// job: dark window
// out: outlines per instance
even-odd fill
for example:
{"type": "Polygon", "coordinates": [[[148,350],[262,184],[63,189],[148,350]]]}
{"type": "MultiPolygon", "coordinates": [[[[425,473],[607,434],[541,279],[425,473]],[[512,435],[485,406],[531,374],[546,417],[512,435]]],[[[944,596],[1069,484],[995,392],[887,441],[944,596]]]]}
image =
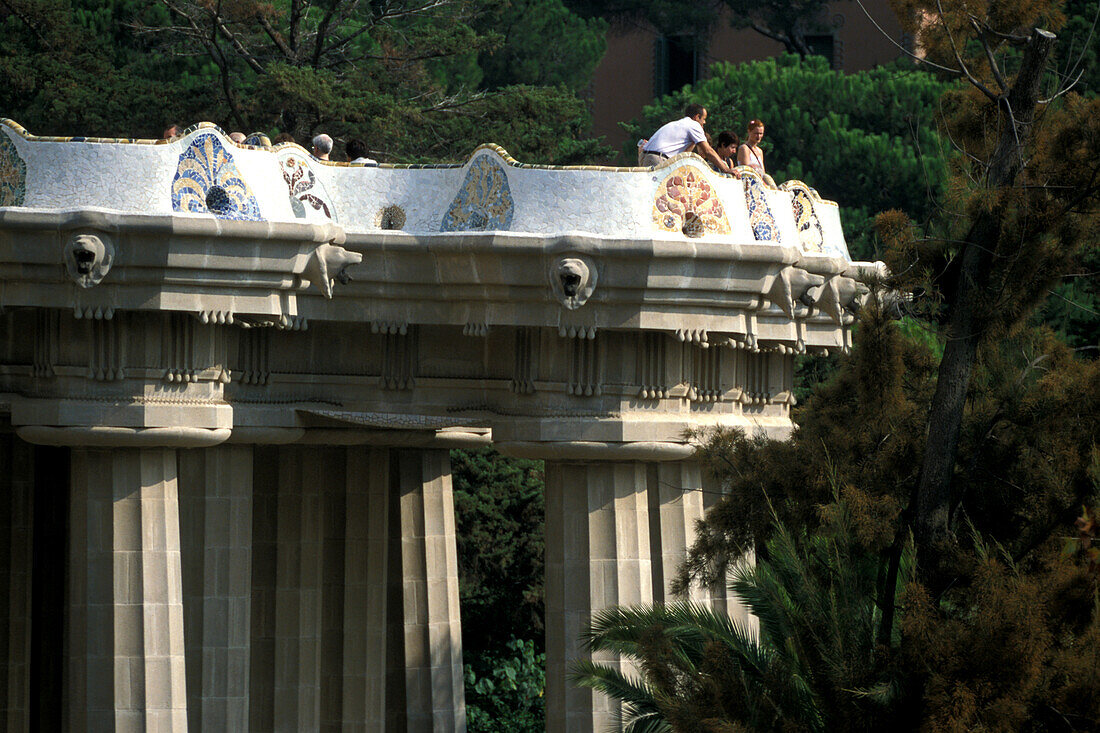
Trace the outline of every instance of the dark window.
{"type": "Polygon", "coordinates": [[[696,37],[689,35],[663,36],[657,39],[655,53],[655,76],[654,91],[656,97],[678,90],[686,84],[693,84],[698,80],[699,56],[696,37]]]}
{"type": "Polygon", "coordinates": [[[808,35],[804,38],[810,50],[811,54],[825,57],[831,68],[836,68],[835,45],[835,41],[833,35],[808,35]]]}

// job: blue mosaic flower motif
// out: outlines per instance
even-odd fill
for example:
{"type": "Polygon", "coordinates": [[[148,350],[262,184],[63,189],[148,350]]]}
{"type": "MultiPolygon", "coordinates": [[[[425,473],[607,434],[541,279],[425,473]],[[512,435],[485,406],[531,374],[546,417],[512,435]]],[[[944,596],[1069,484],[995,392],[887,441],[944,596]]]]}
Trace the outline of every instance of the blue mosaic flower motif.
{"type": "Polygon", "coordinates": [[[0,207],[15,206],[22,206],[25,200],[26,166],[19,154],[13,142],[4,134],[0,131],[0,207]]]}
{"type": "Polygon", "coordinates": [[[247,145],[263,147],[271,147],[271,143],[267,136],[262,133],[256,133],[252,133],[245,139],[243,144],[247,145]]]}
{"type": "Polygon", "coordinates": [[[780,236],[778,228],[767,201],[762,183],[756,176],[743,173],[741,179],[744,185],[750,223],[755,239],[759,241],[771,241],[780,242],[780,236]]]}
{"type": "Polygon", "coordinates": [[[258,203],[237,169],[232,157],[216,134],[207,133],[196,136],[180,156],[175,177],[172,183],[172,207],[174,211],[183,211],[195,213],[210,213],[220,218],[239,220],[262,220],[258,203]]]}
{"type": "Polygon", "coordinates": [[[463,184],[444,217],[441,226],[441,232],[462,231],[509,230],[514,212],[514,204],[505,170],[492,156],[484,155],[477,158],[471,165],[465,177],[463,184]]]}
{"type": "Polygon", "coordinates": [[[818,253],[823,252],[824,236],[820,221],[815,211],[812,198],[808,188],[798,187],[792,187],[792,207],[801,246],[804,251],[818,253]]]}

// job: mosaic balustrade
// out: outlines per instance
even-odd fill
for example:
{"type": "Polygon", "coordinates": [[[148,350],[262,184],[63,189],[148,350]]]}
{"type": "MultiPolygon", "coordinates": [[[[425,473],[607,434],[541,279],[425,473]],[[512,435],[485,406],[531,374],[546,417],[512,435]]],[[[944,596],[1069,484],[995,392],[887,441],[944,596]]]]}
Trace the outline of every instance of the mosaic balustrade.
{"type": "Polygon", "coordinates": [[[117,212],[279,222],[339,223],[346,231],[399,230],[411,233],[512,232],[578,232],[618,238],[770,243],[798,247],[807,255],[849,259],[836,204],[821,199],[813,189],[795,180],[777,188],[772,180],[742,168],[740,179],[714,172],[697,155],[681,154],[652,169],[587,166],[554,167],[518,163],[496,145],[482,145],[461,165],[394,165],[366,166],[318,160],[297,144],[285,143],[273,147],[265,135],[254,133],[238,145],[213,123],[199,123],[170,141],[33,136],[8,119],[0,122],[0,205],[45,209],[105,209],[117,212]]]}

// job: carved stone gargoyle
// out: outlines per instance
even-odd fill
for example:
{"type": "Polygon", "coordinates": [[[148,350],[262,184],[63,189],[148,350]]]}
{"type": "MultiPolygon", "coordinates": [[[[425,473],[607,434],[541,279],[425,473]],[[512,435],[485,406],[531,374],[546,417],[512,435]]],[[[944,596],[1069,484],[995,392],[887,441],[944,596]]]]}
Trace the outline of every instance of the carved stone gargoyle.
{"type": "Polygon", "coordinates": [[[777,306],[788,318],[793,318],[795,304],[811,287],[823,285],[824,277],[793,266],[787,266],[777,274],[770,287],[765,294],[766,298],[777,306]]]}
{"type": "Polygon", "coordinates": [[[835,323],[842,324],[844,317],[844,310],[858,307],[858,301],[861,296],[866,294],[869,290],[866,286],[852,278],[841,276],[835,276],[826,281],[820,288],[815,288],[811,294],[814,306],[831,316],[835,323]]]}
{"type": "Polygon", "coordinates": [[[585,304],[596,287],[597,273],[595,266],[590,264],[586,259],[578,255],[571,255],[559,258],[552,264],[549,274],[550,283],[553,291],[565,308],[569,310],[575,310],[585,304]]]}
{"type": "Polygon", "coordinates": [[[76,284],[83,288],[89,288],[101,282],[110,269],[114,258],[114,247],[110,237],[103,233],[74,233],[66,244],[63,257],[67,273],[76,284]]]}
{"type": "Polygon", "coordinates": [[[339,246],[325,243],[318,246],[311,254],[301,275],[303,279],[316,286],[326,298],[331,299],[334,283],[337,279],[342,283],[346,283],[351,279],[346,270],[349,266],[361,263],[363,256],[359,253],[349,251],[339,246]]]}

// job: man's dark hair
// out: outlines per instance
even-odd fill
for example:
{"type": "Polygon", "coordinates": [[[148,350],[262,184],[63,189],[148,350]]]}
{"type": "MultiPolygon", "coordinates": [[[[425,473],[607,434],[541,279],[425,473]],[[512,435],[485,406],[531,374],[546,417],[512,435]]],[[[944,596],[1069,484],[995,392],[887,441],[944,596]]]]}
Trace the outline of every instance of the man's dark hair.
{"type": "Polygon", "coordinates": [[[705,111],[705,107],[700,104],[692,103],[694,104],[688,104],[685,108],[684,113],[686,117],[693,118],[701,114],[705,111]]]}
{"type": "Polygon", "coordinates": [[[353,138],[346,143],[346,152],[350,162],[362,157],[367,157],[368,148],[365,142],[357,138],[353,138]]]}
{"type": "Polygon", "coordinates": [[[718,134],[716,147],[724,147],[730,145],[738,146],[739,142],[739,139],[737,135],[729,131],[724,131],[718,134]]]}

